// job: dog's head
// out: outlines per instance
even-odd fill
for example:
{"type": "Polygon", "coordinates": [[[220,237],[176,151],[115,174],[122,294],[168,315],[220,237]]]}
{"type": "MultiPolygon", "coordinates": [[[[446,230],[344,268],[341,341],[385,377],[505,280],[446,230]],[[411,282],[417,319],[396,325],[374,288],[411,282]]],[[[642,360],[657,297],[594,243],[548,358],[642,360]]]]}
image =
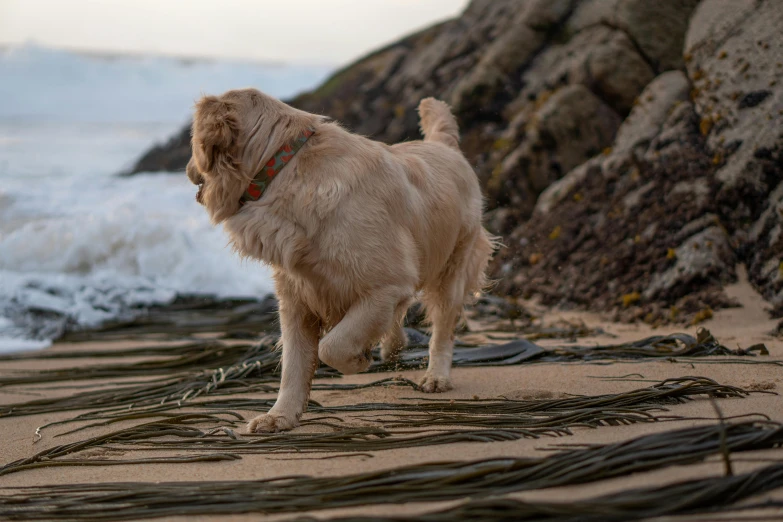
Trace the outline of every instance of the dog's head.
{"type": "Polygon", "coordinates": [[[188,178],[200,188],[195,199],[207,209],[213,222],[217,224],[234,215],[240,208],[239,200],[258,170],[265,155],[272,153],[288,138],[289,130],[305,114],[292,108],[273,98],[253,89],[231,90],[220,96],[204,96],[196,104],[192,127],[192,156],[186,168],[188,178]]]}

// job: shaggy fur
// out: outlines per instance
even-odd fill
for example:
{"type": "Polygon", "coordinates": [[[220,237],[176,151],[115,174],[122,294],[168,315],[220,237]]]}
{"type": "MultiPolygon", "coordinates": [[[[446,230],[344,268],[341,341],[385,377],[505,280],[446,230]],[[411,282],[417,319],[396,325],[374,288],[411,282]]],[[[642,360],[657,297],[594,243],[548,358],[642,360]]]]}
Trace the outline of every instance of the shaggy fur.
{"type": "Polygon", "coordinates": [[[414,298],[420,296],[432,325],[429,365],[420,386],[428,393],[451,389],[450,375],[455,327],[466,302],[485,285],[485,269],[495,245],[482,226],[482,196],[474,172],[459,150],[457,124],[447,105],[430,97],[419,104],[423,140],[389,146],[351,133],[323,117],[299,111],[256,90],[246,89],[202,98],[196,106],[192,132],[192,158],[187,167],[188,178],[200,187],[197,200],[204,205],[214,223],[222,223],[236,252],[273,266],[281,322],[282,378],[278,399],[269,412],[250,421],[248,431],[267,432],[295,428],[305,408],[318,359],[346,374],[364,371],[371,362],[371,348],[380,340],[384,359],[393,360],[406,341],[401,321],[414,298]],[[279,174],[258,201],[239,206],[239,200],[251,179],[281,146],[294,140],[309,126],[316,132],[279,174]]]}

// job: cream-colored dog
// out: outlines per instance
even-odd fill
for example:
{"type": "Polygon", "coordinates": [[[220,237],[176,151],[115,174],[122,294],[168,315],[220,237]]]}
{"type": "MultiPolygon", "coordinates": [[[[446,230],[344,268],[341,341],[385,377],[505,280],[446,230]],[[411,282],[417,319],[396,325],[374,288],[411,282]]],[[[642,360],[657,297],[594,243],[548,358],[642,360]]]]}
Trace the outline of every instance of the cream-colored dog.
{"type": "Polygon", "coordinates": [[[205,206],[213,222],[223,224],[237,253],[261,260],[273,267],[281,322],[282,376],[278,400],[268,413],[250,420],[248,431],[269,432],[295,428],[306,406],[318,359],[346,374],[364,371],[371,362],[371,348],[380,341],[384,360],[392,360],[406,343],[402,322],[410,303],[420,294],[433,327],[428,368],[420,386],[428,393],[449,390],[455,326],[462,314],[463,304],[484,286],[486,265],[495,246],[482,225],[482,194],[474,172],[458,148],[458,126],[447,105],[430,97],[419,104],[421,130],[426,139],[390,146],[350,133],[326,118],[297,110],[254,89],[232,90],[218,97],[206,96],[197,102],[192,131],[192,155],[186,174],[200,188],[196,199],[205,206]]]}

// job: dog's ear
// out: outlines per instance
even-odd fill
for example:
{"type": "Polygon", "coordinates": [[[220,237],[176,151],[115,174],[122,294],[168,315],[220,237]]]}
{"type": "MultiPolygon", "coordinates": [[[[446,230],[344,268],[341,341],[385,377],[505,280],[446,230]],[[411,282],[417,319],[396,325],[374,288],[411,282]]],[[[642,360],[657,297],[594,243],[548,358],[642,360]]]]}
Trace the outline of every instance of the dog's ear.
{"type": "Polygon", "coordinates": [[[214,96],[204,96],[197,102],[193,126],[193,135],[201,149],[206,160],[206,169],[211,171],[215,164],[231,163],[236,146],[236,142],[239,132],[238,116],[236,108],[230,102],[224,101],[214,96]]]}

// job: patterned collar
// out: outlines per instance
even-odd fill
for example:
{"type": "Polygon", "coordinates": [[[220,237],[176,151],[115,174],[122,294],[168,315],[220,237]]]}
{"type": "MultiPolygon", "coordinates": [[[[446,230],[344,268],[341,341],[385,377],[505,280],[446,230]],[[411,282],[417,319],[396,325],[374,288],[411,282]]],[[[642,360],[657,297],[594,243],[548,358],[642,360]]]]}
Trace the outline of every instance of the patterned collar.
{"type": "Polygon", "coordinates": [[[315,132],[315,128],[308,128],[294,141],[281,147],[275,155],[263,166],[258,174],[253,179],[240,199],[240,206],[249,201],[257,201],[262,195],[273,179],[287,164],[315,132]]]}

